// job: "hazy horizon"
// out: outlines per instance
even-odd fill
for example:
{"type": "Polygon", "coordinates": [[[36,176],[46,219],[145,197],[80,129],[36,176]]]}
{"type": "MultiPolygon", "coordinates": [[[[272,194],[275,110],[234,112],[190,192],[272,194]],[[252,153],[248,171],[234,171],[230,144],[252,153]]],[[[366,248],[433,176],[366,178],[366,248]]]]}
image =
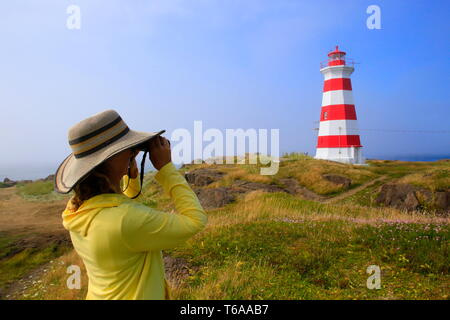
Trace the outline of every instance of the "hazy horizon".
{"type": "MultiPolygon", "coordinates": [[[[35,180],[45,178],[50,174],[54,174],[59,164],[51,165],[53,164],[42,164],[34,165],[29,163],[20,165],[21,164],[4,165],[0,166],[0,183],[6,178],[16,181],[21,180],[35,180]]],[[[407,155],[397,156],[393,155],[377,156],[367,156],[368,159],[387,160],[412,161],[435,161],[443,159],[450,159],[450,153],[446,154],[437,154],[407,155]]],[[[151,165],[151,164],[147,157],[144,173],[150,170],[155,170],[151,165]]],[[[138,165],[140,165],[140,161],[142,156],[142,152],[138,158],[138,165]]],[[[177,167],[182,164],[176,164],[177,167]]]]}

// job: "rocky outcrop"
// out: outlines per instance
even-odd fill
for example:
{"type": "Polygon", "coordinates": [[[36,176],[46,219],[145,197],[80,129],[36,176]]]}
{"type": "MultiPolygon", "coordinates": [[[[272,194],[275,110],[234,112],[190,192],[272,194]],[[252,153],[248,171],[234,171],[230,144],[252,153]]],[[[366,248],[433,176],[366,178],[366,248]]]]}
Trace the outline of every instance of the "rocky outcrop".
{"type": "MultiPolygon", "coordinates": [[[[403,204],[403,207],[408,210],[415,210],[419,208],[420,206],[420,202],[419,202],[415,193],[416,192],[411,192],[407,194],[403,204]]],[[[399,202],[398,206],[402,207],[402,204],[400,203],[399,202]]]]}
{"type": "Polygon", "coordinates": [[[197,271],[199,267],[190,265],[186,259],[177,257],[173,257],[163,253],[163,257],[166,276],[171,285],[175,287],[179,287],[182,283],[184,279],[185,279],[197,271]]]}
{"type": "Polygon", "coordinates": [[[261,190],[265,192],[288,192],[286,189],[280,186],[270,184],[255,182],[240,180],[236,180],[229,186],[225,186],[213,188],[208,187],[204,188],[214,182],[223,178],[224,173],[217,170],[205,168],[201,168],[192,171],[186,172],[185,177],[196,193],[202,206],[206,209],[218,208],[235,201],[238,195],[257,190],[261,190]]]}
{"type": "Polygon", "coordinates": [[[198,197],[200,202],[205,209],[209,209],[218,208],[230,203],[234,202],[239,195],[247,193],[253,191],[260,190],[264,192],[288,192],[287,190],[281,187],[274,185],[262,183],[239,180],[235,180],[232,185],[228,187],[206,188],[202,188],[194,187],[194,191],[195,191],[198,197]]]}
{"type": "Polygon", "coordinates": [[[53,174],[51,174],[44,179],[42,180],[47,181],[54,181],[54,179],[55,175],[53,174]]]}
{"type": "Polygon", "coordinates": [[[206,209],[211,209],[218,208],[235,201],[237,192],[231,188],[227,187],[220,187],[216,188],[208,188],[204,189],[196,188],[195,191],[197,195],[202,206],[206,209]]]}
{"type": "Polygon", "coordinates": [[[399,184],[392,183],[381,186],[380,190],[376,199],[376,203],[394,207],[410,211],[417,210],[424,208],[428,208],[447,211],[450,210],[450,190],[446,191],[433,192],[424,188],[419,187],[408,184],[399,184]]]}
{"type": "Polygon", "coordinates": [[[298,195],[307,200],[321,201],[325,199],[325,197],[317,194],[300,185],[298,181],[296,179],[292,178],[284,178],[279,180],[279,182],[283,185],[284,189],[284,191],[293,195],[298,195]]]}
{"type": "MultiPolygon", "coordinates": [[[[188,182],[196,193],[202,205],[205,209],[210,209],[219,208],[233,202],[240,196],[249,192],[259,190],[263,192],[283,192],[298,196],[304,199],[323,202],[327,202],[330,198],[325,196],[319,195],[300,185],[297,179],[290,177],[278,179],[275,183],[265,183],[249,181],[239,179],[235,180],[229,185],[212,188],[211,184],[221,180],[225,174],[217,169],[207,168],[200,168],[186,172],[185,177],[188,182]]],[[[381,186],[375,200],[376,203],[409,211],[420,210],[435,210],[438,212],[450,212],[450,190],[444,191],[433,192],[427,189],[409,184],[393,183],[389,183],[381,186]]],[[[324,174],[323,178],[346,189],[350,188],[352,180],[344,176],[333,174],[324,174]]]]}
{"type": "Polygon", "coordinates": [[[450,210],[450,191],[441,191],[435,193],[434,202],[435,206],[438,208],[445,210],[450,210]]]}
{"type": "MultiPolygon", "coordinates": [[[[215,169],[203,168],[199,168],[185,173],[185,177],[188,182],[196,193],[202,206],[206,209],[212,209],[224,206],[235,201],[238,196],[253,191],[260,190],[263,192],[283,192],[299,196],[305,199],[319,201],[323,200],[325,197],[318,195],[299,184],[297,180],[293,178],[283,178],[278,180],[277,184],[272,184],[248,181],[238,179],[233,181],[231,185],[218,187],[214,188],[208,187],[211,183],[221,180],[225,174],[215,169]]],[[[350,178],[340,177],[344,179],[334,179],[342,183],[351,183],[350,178]]]]}
{"type": "Polygon", "coordinates": [[[10,187],[15,185],[16,183],[17,185],[17,182],[9,179],[10,178],[5,177],[3,181],[3,187],[10,187]]]}
{"type": "MultiPolygon", "coordinates": [[[[381,188],[376,199],[377,203],[402,209],[410,210],[410,211],[419,209],[420,203],[417,198],[416,192],[420,189],[408,184],[384,184],[381,188]]],[[[425,197],[430,197],[430,194],[425,194],[425,197]]]]}
{"type": "MultiPolygon", "coordinates": [[[[14,186],[20,183],[22,184],[29,183],[33,182],[33,180],[21,180],[15,181],[10,179],[6,177],[7,178],[4,178],[2,185],[2,187],[6,187],[5,188],[14,186]]],[[[49,180],[53,181],[53,175],[49,175],[48,177],[44,179],[39,179],[35,181],[45,181],[49,180]]]]}
{"type": "Polygon", "coordinates": [[[211,184],[211,183],[221,179],[224,174],[221,172],[216,170],[204,168],[200,168],[202,169],[198,169],[188,172],[185,173],[185,177],[189,184],[193,185],[194,186],[205,186],[211,184]]]}
{"type": "Polygon", "coordinates": [[[337,185],[342,185],[344,188],[348,188],[351,184],[352,181],[349,178],[338,175],[332,174],[324,174],[322,177],[328,181],[337,185]]]}

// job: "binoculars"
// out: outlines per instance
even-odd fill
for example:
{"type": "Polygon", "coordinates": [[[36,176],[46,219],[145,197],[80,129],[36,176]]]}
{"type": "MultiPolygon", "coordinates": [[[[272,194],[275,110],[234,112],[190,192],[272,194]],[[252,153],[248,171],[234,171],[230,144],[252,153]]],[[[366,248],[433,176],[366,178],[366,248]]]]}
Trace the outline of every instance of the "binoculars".
{"type": "MultiPolygon", "coordinates": [[[[134,147],[133,149],[140,151],[149,151],[148,149],[149,141],[144,142],[134,147]]],[[[158,132],[157,132],[155,136],[150,139],[151,140],[157,136],[158,136],[164,133],[167,130],[162,130],[158,132]]]]}

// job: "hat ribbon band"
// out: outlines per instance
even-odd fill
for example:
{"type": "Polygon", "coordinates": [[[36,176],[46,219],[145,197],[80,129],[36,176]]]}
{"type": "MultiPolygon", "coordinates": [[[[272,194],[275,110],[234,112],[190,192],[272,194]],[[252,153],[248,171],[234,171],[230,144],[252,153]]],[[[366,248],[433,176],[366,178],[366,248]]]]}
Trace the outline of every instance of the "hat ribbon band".
{"type": "Polygon", "coordinates": [[[71,146],[73,153],[78,154],[88,150],[94,147],[115,136],[126,128],[128,126],[122,121],[117,124],[96,136],[92,137],[89,139],[79,143],[71,146]]]}
{"type": "Polygon", "coordinates": [[[129,130],[128,126],[123,130],[121,131],[117,134],[109,139],[90,149],[80,153],[74,153],[75,158],[79,159],[91,154],[111,144],[119,139],[129,132],[129,130]]]}
{"type": "Polygon", "coordinates": [[[117,124],[123,120],[120,116],[115,119],[109,123],[102,127],[90,133],[85,135],[69,141],[69,145],[73,145],[78,144],[98,135],[113,127],[117,124]]]}

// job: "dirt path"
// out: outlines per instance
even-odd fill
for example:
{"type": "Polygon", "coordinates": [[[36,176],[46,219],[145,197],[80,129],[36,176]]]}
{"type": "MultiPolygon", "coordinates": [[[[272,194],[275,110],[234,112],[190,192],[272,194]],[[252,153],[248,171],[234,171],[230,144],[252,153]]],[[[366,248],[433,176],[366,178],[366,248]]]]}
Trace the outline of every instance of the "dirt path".
{"type": "Polygon", "coordinates": [[[53,266],[55,260],[51,260],[51,262],[41,265],[31,271],[25,275],[20,279],[14,282],[7,287],[1,295],[1,299],[8,300],[16,300],[22,298],[28,298],[24,295],[27,289],[31,287],[37,283],[41,283],[41,277],[45,275],[53,266]]]}
{"type": "MultiPolygon", "coordinates": [[[[17,188],[15,186],[7,188],[0,188],[0,239],[7,242],[12,241],[5,249],[9,253],[2,259],[6,259],[11,256],[28,248],[38,249],[47,247],[54,244],[59,245],[70,245],[70,239],[69,234],[62,225],[62,220],[61,215],[66,205],[68,199],[53,201],[29,201],[22,198],[17,192],[17,188]]],[[[0,299],[5,295],[10,295],[29,285],[29,282],[34,281],[45,267],[40,267],[26,274],[24,278],[10,284],[5,287],[0,288],[0,299]]]]}
{"type": "Polygon", "coordinates": [[[320,195],[300,185],[292,179],[282,179],[281,181],[283,182],[290,192],[289,193],[297,195],[301,197],[306,200],[316,201],[323,203],[334,203],[341,200],[349,197],[371,186],[380,181],[385,180],[388,176],[384,175],[372,180],[371,180],[357,187],[341,193],[335,196],[328,196],[320,195]]]}
{"type": "Polygon", "coordinates": [[[54,201],[29,201],[22,198],[17,192],[16,186],[7,188],[0,188],[0,232],[10,234],[29,234],[33,233],[44,234],[54,234],[65,230],[62,225],[61,220],[61,215],[67,203],[67,199],[54,201]]]}
{"type": "Polygon", "coordinates": [[[388,177],[384,175],[382,176],[377,178],[373,180],[367,182],[359,186],[348,191],[342,193],[334,197],[328,198],[321,200],[321,202],[326,203],[333,203],[342,200],[351,196],[355,194],[380,181],[384,180],[388,177]]]}

